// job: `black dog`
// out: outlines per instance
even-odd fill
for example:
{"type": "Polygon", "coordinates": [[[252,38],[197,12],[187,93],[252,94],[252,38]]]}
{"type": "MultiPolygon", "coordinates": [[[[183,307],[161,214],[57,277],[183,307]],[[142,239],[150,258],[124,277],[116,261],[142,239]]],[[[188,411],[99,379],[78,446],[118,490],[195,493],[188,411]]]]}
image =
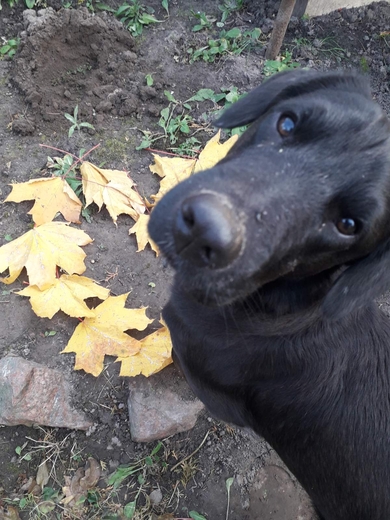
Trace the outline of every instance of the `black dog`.
{"type": "Polygon", "coordinates": [[[224,160],[211,169],[193,176],[170,191],[152,212],[150,233],[177,272],[172,295],[163,315],[171,331],[175,357],[195,393],[217,418],[250,428],[266,438],[308,492],[322,520],[390,520],[390,322],[371,300],[390,287],[390,124],[383,112],[372,100],[366,79],[352,73],[295,71],[274,76],[226,111],[216,123],[219,127],[232,128],[253,122],[224,160]]]}

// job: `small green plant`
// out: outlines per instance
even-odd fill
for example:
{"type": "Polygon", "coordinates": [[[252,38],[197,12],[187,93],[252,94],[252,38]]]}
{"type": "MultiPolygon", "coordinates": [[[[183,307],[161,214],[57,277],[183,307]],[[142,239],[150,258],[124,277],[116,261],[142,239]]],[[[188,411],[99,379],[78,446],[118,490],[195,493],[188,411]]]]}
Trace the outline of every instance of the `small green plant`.
{"type": "Polygon", "coordinates": [[[212,62],[224,55],[229,53],[238,55],[250,47],[253,47],[259,44],[259,38],[261,34],[261,30],[258,27],[252,30],[242,31],[238,28],[234,28],[228,31],[221,31],[220,38],[209,40],[207,45],[199,49],[195,50],[191,48],[187,51],[190,55],[190,61],[193,62],[201,59],[206,62],[212,62]]]}
{"type": "Polygon", "coordinates": [[[265,60],[264,67],[263,71],[265,76],[270,76],[276,73],[297,68],[300,67],[300,64],[292,61],[292,57],[290,52],[286,51],[284,55],[281,56],[279,60],[265,60]]]}
{"type": "Polygon", "coordinates": [[[79,122],[78,119],[78,105],[76,105],[73,115],[66,113],[64,114],[65,118],[69,120],[72,124],[72,125],[69,129],[68,133],[68,137],[71,137],[76,129],[77,129],[80,134],[80,132],[82,128],[89,128],[94,130],[94,126],[91,124],[87,122],[79,122]]]}
{"type": "Polygon", "coordinates": [[[180,156],[196,157],[200,151],[201,142],[194,137],[189,137],[182,143],[179,146],[170,148],[174,153],[180,156]]]}
{"type": "Polygon", "coordinates": [[[231,477],[226,480],[227,499],[226,519],[227,520],[228,520],[229,516],[230,497],[230,490],[232,483],[233,485],[234,477],[231,477]]]}
{"type": "Polygon", "coordinates": [[[164,8],[167,13],[168,17],[169,15],[169,0],[162,0],[161,4],[163,8],[164,8]]]}
{"type": "MultiPolygon", "coordinates": [[[[18,0],[6,0],[5,3],[11,8],[13,8],[18,2],[18,0]]],[[[0,11],[2,8],[2,0],[0,0],[0,11]]]]}
{"type": "Polygon", "coordinates": [[[364,56],[363,55],[360,59],[360,67],[361,71],[365,74],[368,74],[370,70],[368,62],[366,57],[364,56]]]}
{"type": "MultiPolygon", "coordinates": [[[[211,101],[216,105],[222,103],[224,107],[228,107],[242,96],[236,87],[232,86],[227,88],[222,88],[220,93],[215,93],[214,90],[205,88],[200,90],[190,98],[183,102],[176,100],[171,92],[165,91],[165,94],[169,102],[169,106],[161,110],[158,125],[163,129],[163,133],[154,133],[150,131],[142,130],[143,138],[141,143],[137,148],[137,150],[148,148],[155,142],[162,139],[168,140],[171,145],[177,144],[180,134],[188,135],[190,131],[190,125],[193,121],[192,116],[187,112],[192,110],[192,103],[196,102],[211,101]],[[175,115],[176,110],[181,110],[180,114],[175,115]]],[[[199,151],[200,142],[193,135],[184,140],[181,144],[175,147],[170,146],[170,150],[180,155],[196,156],[199,151]]],[[[243,127],[237,128],[230,131],[232,135],[236,134],[240,135],[248,127],[243,127]]],[[[209,116],[205,112],[201,117],[205,121],[209,121],[209,116]]],[[[214,111],[213,118],[216,113],[214,111]]]]}
{"type": "MultiPolygon", "coordinates": [[[[84,201],[82,181],[81,176],[76,170],[78,169],[85,152],[85,149],[81,149],[79,152],[80,161],[75,160],[74,156],[67,154],[63,157],[47,157],[47,168],[52,169],[55,176],[62,177],[66,180],[70,187],[81,200],[84,201]]],[[[81,211],[81,215],[88,223],[92,223],[92,218],[90,208],[84,206],[81,211]]]]}
{"type": "Polygon", "coordinates": [[[118,467],[108,478],[108,485],[113,486],[114,490],[119,488],[125,480],[126,480],[130,477],[137,475],[138,484],[142,485],[145,481],[145,476],[148,469],[161,460],[158,454],[162,447],[162,443],[160,441],[153,449],[150,455],[131,464],[124,464],[118,467]]]}
{"type": "Polygon", "coordinates": [[[225,0],[222,4],[218,6],[220,10],[221,12],[222,10],[221,24],[224,24],[229,17],[233,12],[236,12],[242,10],[244,6],[244,0],[225,0]]]}
{"type": "Polygon", "coordinates": [[[5,40],[3,37],[3,42],[0,48],[0,56],[3,57],[7,56],[11,59],[15,54],[19,46],[20,42],[20,38],[16,38],[8,40],[5,40]]]}
{"type": "Polygon", "coordinates": [[[146,82],[147,86],[151,86],[155,83],[154,82],[153,78],[151,74],[147,74],[145,77],[146,82]]]}
{"type": "Polygon", "coordinates": [[[192,29],[193,32],[197,32],[202,30],[205,29],[211,29],[213,25],[216,21],[216,18],[211,16],[205,15],[207,14],[203,12],[199,12],[191,11],[192,15],[198,20],[198,22],[192,29]]]}
{"type": "Polygon", "coordinates": [[[154,23],[158,23],[161,22],[153,16],[153,9],[147,8],[141,4],[140,4],[138,0],[130,0],[129,4],[125,3],[116,10],[114,14],[124,25],[130,32],[134,36],[141,36],[144,27],[154,23]]]}
{"type": "Polygon", "coordinates": [[[207,520],[204,516],[195,511],[190,511],[189,513],[189,517],[194,520],[207,520]]]}
{"type": "Polygon", "coordinates": [[[31,457],[31,453],[28,452],[23,455],[22,456],[22,451],[25,449],[28,444],[28,442],[26,442],[21,446],[17,446],[15,449],[16,454],[19,456],[19,462],[23,461],[21,460],[31,461],[32,455],[31,457]]]}

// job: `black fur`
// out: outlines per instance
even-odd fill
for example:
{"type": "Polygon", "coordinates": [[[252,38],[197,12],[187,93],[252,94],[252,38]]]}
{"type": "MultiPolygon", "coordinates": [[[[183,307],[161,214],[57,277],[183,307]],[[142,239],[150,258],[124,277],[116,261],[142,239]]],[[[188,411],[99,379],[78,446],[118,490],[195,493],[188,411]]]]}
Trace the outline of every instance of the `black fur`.
{"type": "Polygon", "coordinates": [[[323,520],[390,520],[390,322],[371,300],[390,287],[390,123],[371,98],[366,80],[353,73],[296,71],[276,75],[224,112],[217,125],[228,128],[253,123],[222,162],[210,170],[194,175],[167,194],[152,212],[150,233],[176,270],[172,296],[163,314],[172,334],[174,356],[194,391],[216,417],[249,428],[266,438],[306,489],[323,520]],[[337,230],[341,219],[354,219],[357,231],[349,236],[337,230]],[[285,137],[277,130],[286,116],[296,124],[292,132],[285,137]]]}

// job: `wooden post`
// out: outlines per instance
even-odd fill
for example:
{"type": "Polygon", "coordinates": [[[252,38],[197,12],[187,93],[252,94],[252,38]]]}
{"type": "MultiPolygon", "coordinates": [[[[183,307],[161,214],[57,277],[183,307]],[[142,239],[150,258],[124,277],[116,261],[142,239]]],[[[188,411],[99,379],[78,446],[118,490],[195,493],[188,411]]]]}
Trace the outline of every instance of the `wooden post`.
{"type": "Polygon", "coordinates": [[[271,60],[275,60],[280,50],[285,34],[286,30],[292,14],[296,1],[297,0],[282,0],[276,17],[274,26],[266,52],[265,58],[271,60]]]}
{"type": "Polygon", "coordinates": [[[309,0],[296,0],[296,2],[292,15],[296,17],[300,18],[305,14],[306,10],[309,0]]]}

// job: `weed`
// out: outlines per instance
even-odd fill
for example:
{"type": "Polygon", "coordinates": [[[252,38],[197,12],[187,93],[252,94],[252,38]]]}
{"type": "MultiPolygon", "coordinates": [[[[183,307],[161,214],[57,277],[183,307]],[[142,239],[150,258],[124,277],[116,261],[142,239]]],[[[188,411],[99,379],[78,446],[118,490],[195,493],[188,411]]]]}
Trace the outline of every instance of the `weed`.
{"type": "Polygon", "coordinates": [[[149,468],[160,461],[158,454],[163,445],[160,441],[153,449],[150,455],[136,462],[131,465],[122,465],[117,468],[115,472],[110,475],[108,479],[108,484],[114,488],[114,489],[118,489],[122,484],[126,480],[133,475],[137,475],[137,479],[139,484],[143,484],[145,480],[145,474],[149,468]]]}
{"type": "Polygon", "coordinates": [[[31,453],[28,452],[23,455],[22,456],[22,451],[25,449],[28,444],[27,440],[22,446],[17,446],[15,449],[16,454],[19,456],[19,462],[24,461],[22,460],[31,461],[32,455],[31,457],[31,453]]]}
{"type": "Polygon", "coordinates": [[[332,36],[321,39],[316,38],[313,42],[313,46],[320,52],[324,54],[332,57],[338,61],[345,57],[345,51],[332,36]]]}
{"type": "Polygon", "coordinates": [[[172,152],[180,156],[184,156],[195,157],[199,154],[201,147],[201,142],[194,137],[189,137],[182,143],[177,147],[171,147],[172,152]]]}
{"type": "Polygon", "coordinates": [[[213,25],[216,21],[216,18],[211,16],[205,15],[207,14],[203,12],[199,12],[191,11],[191,14],[198,20],[198,24],[195,25],[192,29],[193,32],[197,32],[202,30],[205,29],[211,29],[213,25]]]}
{"type": "Polygon", "coordinates": [[[195,511],[190,511],[189,514],[190,518],[194,520],[206,520],[206,518],[202,515],[195,511]]]}
{"type": "Polygon", "coordinates": [[[292,61],[292,57],[290,52],[286,51],[284,55],[281,56],[279,60],[265,60],[264,67],[263,71],[265,76],[270,76],[276,73],[300,67],[300,64],[292,61]]]}
{"type": "Polygon", "coordinates": [[[229,516],[230,497],[230,490],[232,483],[233,485],[234,477],[231,477],[226,480],[227,499],[226,519],[227,520],[228,520],[229,516]]]}
{"type": "Polygon", "coordinates": [[[140,4],[138,0],[130,0],[129,4],[126,3],[121,6],[114,12],[114,16],[118,18],[130,32],[134,36],[141,36],[144,27],[154,23],[159,23],[160,21],[155,18],[152,13],[154,11],[150,8],[147,8],[141,4],[140,4]]]}
{"type": "Polygon", "coordinates": [[[337,42],[333,37],[329,36],[324,38],[315,38],[314,40],[310,40],[307,38],[295,38],[293,41],[292,52],[297,48],[301,47],[305,47],[309,48],[312,53],[316,55],[320,53],[333,58],[339,61],[345,56],[345,51],[337,42]]]}
{"type": "MultiPolygon", "coordinates": [[[[82,182],[80,176],[81,175],[77,175],[76,170],[79,163],[75,162],[73,156],[67,154],[63,157],[53,157],[55,158],[48,157],[47,163],[47,167],[54,170],[53,173],[56,176],[65,178],[65,179],[77,196],[80,196],[82,192],[82,182]]],[[[79,157],[81,158],[85,150],[81,149],[79,157]]]]}
{"type": "MultiPolygon", "coordinates": [[[[10,8],[13,8],[18,2],[18,0],[6,0],[5,4],[6,3],[10,8]]],[[[0,0],[0,11],[2,8],[2,0],[0,0]]]]}
{"type": "Polygon", "coordinates": [[[222,10],[221,24],[224,24],[229,17],[233,12],[236,12],[242,10],[244,5],[244,0],[224,0],[223,4],[222,4],[218,6],[220,10],[221,12],[222,10]]]}
{"type": "Polygon", "coordinates": [[[364,56],[363,55],[360,59],[360,67],[361,71],[365,74],[368,74],[370,70],[368,62],[366,57],[364,56]]]}
{"type": "MultiPolygon", "coordinates": [[[[223,102],[223,109],[228,109],[231,105],[243,97],[246,94],[241,94],[235,86],[231,86],[229,87],[225,87],[221,88],[221,93],[216,95],[217,102],[223,102]]],[[[240,135],[248,128],[248,124],[244,126],[235,128],[231,130],[225,130],[226,135],[240,135]]],[[[214,114],[214,116],[218,114],[218,112],[214,114]]]]}
{"type": "Polygon", "coordinates": [[[69,129],[68,135],[69,139],[73,134],[76,128],[80,134],[80,132],[82,128],[89,128],[94,130],[94,126],[91,124],[87,122],[78,122],[78,105],[76,105],[73,115],[66,113],[64,114],[65,118],[69,120],[72,124],[72,125],[69,129]]]}
{"type": "MultiPolygon", "coordinates": [[[[190,131],[190,126],[193,122],[193,118],[187,111],[192,111],[192,102],[202,102],[207,100],[211,101],[216,105],[221,102],[226,108],[243,96],[238,91],[236,87],[222,88],[220,93],[215,93],[214,90],[205,88],[200,90],[194,95],[185,101],[181,102],[175,99],[172,93],[165,91],[165,94],[169,102],[168,106],[161,110],[158,125],[163,129],[163,133],[152,133],[151,131],[141,130],[143,137],[141,144],[137,148],[137,150],[148,148],[155,142],[162,139],[168,140],[171,145],[177,144],[180,134],[188,135],[190,131]],[[181,113],[175,115],[177,110],[181,110],[181,113]]],[[[178,146],[168,148],[179,155],[196,156],[199,151],[200,141],[193,136],[189,136],[178,146]]],[[[240,134],[248,127],[241,127],[236,129],[232,130],[232,134],[240,134]]],[[[205,112],[202,117],[206,122],[209,117],[205,112]]]]}
{"type": "Polygon", "coordinates": [[[151,86],[155,83],[154,82],[153,78],[151,74],[147,74],[145,77],[146,82],[147,86],[151,86]]]}
{"type": "Polygon", "coordinates": [[[242,31],[238,28],[234,28],[228,31],[221,31],[219,39],[210,39],[207,45],[201,48],[196,50],[189,48],[187,52],[190,54],[190,61],[193,62],[201,59],[206,62],[212,62],[224,55],[229,53],[238,55],[250,47],[253,47],[259,44],[259,38],[261,34],[261,30],[258,27],[252,30],[242,31]]]}
{"type": "Polygon", "coordinates": [[[141,143],[136,149],[141,149],[150,147],[152,143],[163,138],[169,140],[170,144],[174,144],[177,142],[179,133],[185,134],[189,135],[190,131],[189,125],[193,122],[193,118],[187,113],[185,113],[184,108],[191,109],[189,105],[186,106],[175,99],[173,95],[168,91],[164,91],[165,94],[169,102],[168,106],[161,110],[158,124],[163,130],[163,134],[154,135],[148,131],[142,131],[144,137],[141,143]],[[175,115],[175,111],[181,107],[182,113],[175,115]]]}
{"type": "Polygon", "coordinates": [[[2,38],[3,42],[0,47],[0,56],[2,57],[6,57],[12,58],[15,54],[19,46],[20,42],[20,38],[16,38],[8,40],[4,38],[2,38]]]}
{"type": "Polygon", "coordinates": [[[168,15],[169,17],[169,0],[162,0],[161,4],[163,8],[164,8],[168,15]]]}

